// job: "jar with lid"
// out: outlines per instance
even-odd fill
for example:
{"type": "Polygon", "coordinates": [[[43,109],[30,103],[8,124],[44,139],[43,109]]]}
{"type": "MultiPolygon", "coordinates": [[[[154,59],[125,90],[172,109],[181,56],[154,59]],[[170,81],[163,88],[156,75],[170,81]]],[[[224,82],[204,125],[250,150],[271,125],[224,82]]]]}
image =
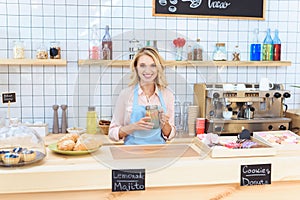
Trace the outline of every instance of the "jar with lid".
{"type": "Polygon", "coordinates": [[[232,53],[232,61],[240,61],[240,52],[239,47],[240,46],[236,45],[232,53]]]}
{"type": "Polygon", "coordinates": [[[61,59],[61,53],[60,42],[56,41],[52,41],[51,43],[50,41],[50,59],[61,59]]]}
{"type": "Polygon", "coordinates": [[[146,112],[145,116],[148,117],[152,118],[151,119],[151,123],[155,124],[153,125],[153,129],[156,129],[160,127],[159,113],[158,106],[159,105],[147,105],[146,108],[146,112]]]}
{"type": "Polygon", "coordinates": [[[24,59],[25,57],[25,48],[24,41],[14,41],[13,52],[13,58],[18,59],[24,59]]]}
{"type": "Polygon", "coordinates": [[[129,41],[130,45],[129,50],[129,58],[130,60],[133,59],[133,58],[138,50],[140,49],[140,45],[139,41],[134,38],[133,39],[129,41]]]}
{"type": "Polygon", "coordinates": [[[44,43],[43,42],[37,50],[36,53],[36,58],[39,59],[48,59],[48,51],[44,43]]]}
{"type": "Polygon", "coordinates": [[[226,61],[227,59],[227,54],[225,46],[225,43],[216,43],[214,52],[213,53],[213,60],[216,61],[226,61]]]}
{"type": "Polygon", "coordinates": [[[193,48],[193,60],[198,61],[202,61],[203,59],[202,55],[203,49],[201,45],[200,44],[200,40],[199,37],[196,41],[196,43],[193,48]]]}

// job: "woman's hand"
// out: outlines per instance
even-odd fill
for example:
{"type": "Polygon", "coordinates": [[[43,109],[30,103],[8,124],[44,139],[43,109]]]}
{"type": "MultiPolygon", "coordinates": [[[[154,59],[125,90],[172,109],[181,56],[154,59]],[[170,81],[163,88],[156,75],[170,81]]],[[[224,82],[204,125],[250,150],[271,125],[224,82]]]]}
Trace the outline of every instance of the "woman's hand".
{"type": "Polygon", "coordinates": [[[128,135],[132,133],[137,130],[151,130],[153,128],[154,124],[155,123],[151,123],[151,118],[149,117],[144,117],[139,120],[139,121],[132,124],[130,124],[126,126],[121,127],[119,131],[119,138],[123,138],[128,135]]]}
{"type": "Polygon", "coordinates": [[[170,124],[169,123],[169,116],[164,113],[163,110],[160,110],[159,117],[160,115],[160,125],[162,130],[162,134],[166,137],[168,137],[170,134],[172,130],[172,128],[170,124]]]}
{"type": "Polygon", "coordinates": [[[134,125],[134,129],[137,130],[149,130],[153,128],[154,124],[155,123],[151,123],[151,117],[144,117],[142,118],[137,122],[132,125],[134,125]]]}

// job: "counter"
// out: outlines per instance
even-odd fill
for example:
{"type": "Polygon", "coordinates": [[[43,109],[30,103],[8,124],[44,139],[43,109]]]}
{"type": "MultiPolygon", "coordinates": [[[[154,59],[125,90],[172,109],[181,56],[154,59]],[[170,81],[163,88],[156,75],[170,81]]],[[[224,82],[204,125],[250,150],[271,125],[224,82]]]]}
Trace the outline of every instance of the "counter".
{"type": "MultiPolygon", "coordinates": [[[[198,147],[190,138],[181,138],[167,145],[168,147],[157,154],[137,154],[133,157],[123,152],[140,152],[140,149],[130,149],[126,146],[110,144],[108,139],[96,153],[91,155],[71,156],[56,154],[47,149],[48,156],[41,162],[33,165],[16,168],[0,168],[0,199],[56,199],[140,199],[142,194],[143,199],[153,198],[158,196],[167,199],[171,198],[178,199],[179,197],[197,199],[248,199],[261,198],[263,194],[268,199],[298,198],[300,191],[300,151],[278,150],[277,155],[268,157],[230,158],[224,158],[212,159],[204,153],[198,147]],[[122,192],[111,192],[111,168],[121,169],[126,167],[137,168],[146,167],[146,191],[122,192]],[[240,166],[247,164],[261,164],[272,163],[272,185],[239,187],[240,173],[240,166]]],[[[46,136],[46,144],[56,141],[61,135],[53,135],[46,136]]],[[[101,136],[105,141],[106,136],[101,136]]]]}

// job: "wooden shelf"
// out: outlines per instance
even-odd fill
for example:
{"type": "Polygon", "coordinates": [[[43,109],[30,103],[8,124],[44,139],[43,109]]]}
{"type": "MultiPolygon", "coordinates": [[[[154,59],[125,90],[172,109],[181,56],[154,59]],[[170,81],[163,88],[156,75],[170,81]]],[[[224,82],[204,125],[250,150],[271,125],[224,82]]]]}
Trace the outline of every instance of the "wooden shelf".
{"type": "MultiPolygon", "coordinates": [[[[229,66],[227,67],[235,66],[233,67],[244,66],[256,66],[261,67],[265,66],[265,67],[286,66],[291,66],[291,62],[289,61],[182,61],[168,60],[170,61],[165,61],[165,66],[171,66],[169,67],[178,66],[190,67],[195,66],[193,67],[200,66],[215,66],[222,67],[229,66]]],[[[78,65],[103,65],[115,67],[120,66],[129,66],[131,61],[132,60],[78,60],[78,65]]]]}
{"type": "Polygon", "coordinates": [[[25,66],[34,65],[45,65],[49,66],[52,65],[61,66],[65,66],[67,65],[67,61],[63,59],[0,59],[0,66],[3,65],[27,65],[25,66]]]}

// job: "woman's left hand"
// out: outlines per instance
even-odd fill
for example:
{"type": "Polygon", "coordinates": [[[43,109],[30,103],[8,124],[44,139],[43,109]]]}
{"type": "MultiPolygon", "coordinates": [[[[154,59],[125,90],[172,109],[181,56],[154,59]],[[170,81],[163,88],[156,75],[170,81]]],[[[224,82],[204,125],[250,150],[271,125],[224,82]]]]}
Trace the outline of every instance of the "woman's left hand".
{"type": "Polygon", "coordinates": [[[166,123],[169,123],[169,116],[167,115],[161,110],[159,114],[160,121],[160,125],[162,129],[166,123]]]}

